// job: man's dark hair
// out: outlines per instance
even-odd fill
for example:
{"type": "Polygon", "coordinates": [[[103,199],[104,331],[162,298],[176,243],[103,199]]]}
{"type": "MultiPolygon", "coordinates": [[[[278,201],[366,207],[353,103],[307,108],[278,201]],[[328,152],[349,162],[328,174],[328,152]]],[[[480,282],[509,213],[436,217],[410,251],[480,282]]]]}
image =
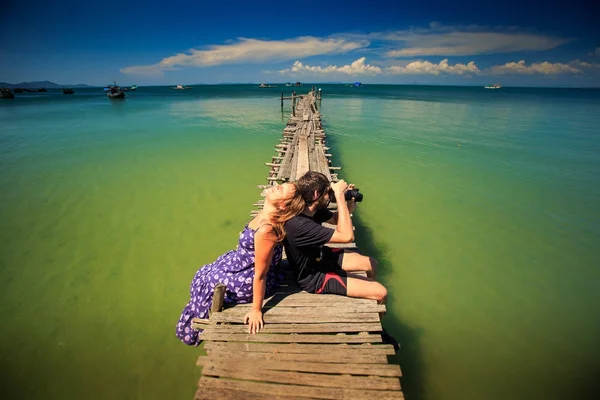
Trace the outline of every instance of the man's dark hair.
{"type": "Polygon", "coordinates": [[[301,177],[300,177],[296,183],[298,189],[307,205],[310,206],[327,191],[330,186],[330,182],[324,174],[313,171],[308,171],[301,177]],[[317,190],[317,196],[315,199],[314,194],[317,190]]]}

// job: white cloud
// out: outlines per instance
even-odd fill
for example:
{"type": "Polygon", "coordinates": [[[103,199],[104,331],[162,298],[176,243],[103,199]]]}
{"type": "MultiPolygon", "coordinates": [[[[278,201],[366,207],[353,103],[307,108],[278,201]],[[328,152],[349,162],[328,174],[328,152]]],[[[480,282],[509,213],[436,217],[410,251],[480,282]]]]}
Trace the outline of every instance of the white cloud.
{"type": "Polygon", "coordinates": [[[309,74],[314,75],[341,74],[345,74],[353,76],[360,75],[392,75],[409,74],[438,75],[442,73],[451,74],[478,74],[482,71],[472,61],[467,64],[460,64],[449,65],[448,60],[443,60],[437,64],[426,61],[415,61],[403,66],[392,66],[384,68],[366,63],[366,58],[363,57],[349,64],[341,66],[331,65],[323,67],[321,66],[310,66],[297,61],[290,68],[279,71],[280,74],[287,75],[309,74]]]}
{"type": "Polygon", "coordinates": [[[429,28],[390,32],[379,35],[382,40],[394,43],[403,42],[402,48],[397,48],[387,51],[386,56],[391,57],[446,56],[457,55],[496,54],[523,51],[538,51],[551,49],[571,41],[571,39],[555,37],[540,34],[519,31],[514,28],[506,28],[499,30],[475,26],[463,27],[442,26],[438,24],[431,24],[429,28]]]}
{"type": "Polygon", "coordinates": [[[582,73],[584,69],[597,67],[597,65],[576,60],[566,64],[564,63],[551,63],[546,61],[538,63],[534,63],[527,65],[524,60],[516,62],[511,62],[490,68],[489,72],[493,75],[508,74],[535,74],[548,75],[571,74],[578,74],[582,73]]]}
{"type": "Polygon", "coordinates": [[[409,62],[405,65],[397,65],[382,67],[365,63],[367,58],[363,57],[349,64],[341,66],[332,65],[326,66],[313,66],[297,61],[289,68],[277,72],[283,75],[320,75],[343,74],[352,76],[361,75],[437,75],[446,74],[470,76],[475,75],[535,74],[544,75],[575,74],[581,74],[587,69],[599,69],[600,65],[577,60],[566,63],[551,63],[546,61],[527,65],[524,60],[498,65],[482,70],[472,61],[465,64],[457,63],[452,65],[445,59],[436,64],[425,60],[409,62]]]}
{"type": "Polygon", "coordinates": [[[446,58],[437,64],[426,61],[416,61],[408,63],[406,66],[393,66],[386,68],[386,72],[394,75],[407,74],[427,74],[438,75],[441,73],[462,75],[465,74],[480,74],[481,72],[475,63],[472,61],[466,64],[458,63],[450,66],[446,58]]]}
{"type": "Polygon", "coordinates": [[[318,55],[338,54],[348,52],[368,46],[369,42],[365,40],[357,40],[353,41],[338,37],[320,38],[307,36],[284,40],[266,40],[239,38],[237,42],[229,44],[208,46],[205,50],[192,49],[187,52],[164,58],[160,62],[150,65],[124,67],[121,72],[126,74],[156,76],[161,76],[165,71],[172,70],[182,67],[202,67],[247,62],[281,61],[318,55]]]}
{"type": "Polygon", "coordinates": [[[294,75],[294,74],[309,73],[321,75],[338,73],[350,75],[375,75],[379,74],[383,71],[380,67],[366,64],[366,57],[362,57],[351,63],[351,64],[340,66],[331,65],[326,67],[306,65],[299,61],[295,61],[291,68],[282,70],[278,72],[283,75],[289,74],[294,75]]]}
{"type": "Polygon", "coordinates": [[[595,50],[595,51],[589,53],[590,56],[600,57],[600,47],[597,47],[595,50]]]}
{"type": "MultiPolygon", "coordinates": [[[[127,74],[153,76],[162,76],[165,72],[190,67],[205,67],[239,63],[262,63],[298,60],[289,68],[277,72],[281,74],[340,74],[351,75],[448,74],[467,75],[490,74],[544,74],[579,73],[584,69],[597,65],[578,61],[563,64],[546,62],[527,65],[522,61],[509,63],[482,70],[473,62],[450,65],[446,59],[436,64],[425,60],[406,61],[394,66],[381,66],[384,61],[367,64],[365,55],[369,56],[370,60],[376,60],[381,56],[387,56],[387,65],[393,61],[388,58],[436,56],[460,56],[549,50],[566,43],[572,39],[545,35],[512,27],[446,26],[432,22],[428,27],[400,31],[374,32],[366,34],[337,34],[322,38],[308,36],[278,40],[242,38],[219,45],[213,45],[200,49],[194,49],[167,57],[154,64],[124,67],[121,72],[127,74]],[[307,57],[349,53],[359,49],[363,56],[350,64],[340,66],[334,65],[323,66],[306,64],[300,61],[307,57]]],[[[600,56],[600,47],[589,55],[600,56]]]]}

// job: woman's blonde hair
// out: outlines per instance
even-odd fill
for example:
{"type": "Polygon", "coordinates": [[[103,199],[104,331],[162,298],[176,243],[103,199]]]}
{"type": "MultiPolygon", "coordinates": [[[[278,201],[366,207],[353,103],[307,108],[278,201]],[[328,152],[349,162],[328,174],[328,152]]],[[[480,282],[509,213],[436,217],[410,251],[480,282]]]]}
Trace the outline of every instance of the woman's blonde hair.
{"type": "Polygon", "coordinates": [[[281,242],[285,237],[285,230],[284,226],[285,222],[298,215],[305,209],[306,204],[296,184],[291,182],[294,188],[294,192],[289,197],[276,202],[274,204],[277,210],[269,215],[270,220],[271,220],[274,232],[276,236],[276,241],[281,242]]]}

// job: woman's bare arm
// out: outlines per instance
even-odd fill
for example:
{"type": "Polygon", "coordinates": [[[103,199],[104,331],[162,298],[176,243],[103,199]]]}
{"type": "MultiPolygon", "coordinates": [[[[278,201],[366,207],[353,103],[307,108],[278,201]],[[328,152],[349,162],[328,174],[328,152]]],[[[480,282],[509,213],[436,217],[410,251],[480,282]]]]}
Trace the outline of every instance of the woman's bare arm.
{"type": "Polygon", "coordinates": [[[271,263],[276,244],[276,237],[270,225],[264,225],[257,230],[254,237],[255,251],[255,269],[253,285],[253,299],[251,311],[244,316],[244,323],[249,323],[249,333],[257,333],[262,328],[264,323],[262,317],[262,304],[264,300],[266,287],[266,281],[267,273],[271,263]]]}

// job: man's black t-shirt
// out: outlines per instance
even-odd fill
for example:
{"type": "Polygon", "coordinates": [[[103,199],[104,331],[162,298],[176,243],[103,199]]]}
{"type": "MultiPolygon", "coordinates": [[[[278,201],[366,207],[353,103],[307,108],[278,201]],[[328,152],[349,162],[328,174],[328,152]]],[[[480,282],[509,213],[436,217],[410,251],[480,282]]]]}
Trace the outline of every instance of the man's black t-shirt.
{"type": "Polygon", "coordinates": [[[313,217],[301,214],[289,220],[285,224],[286,237],[283,242],[288,260],[290,264],[295,270],[300,287],[305,290],[312,291],[313,287],[316,283],[315,272],[322,270],[324,266],[321,261],[321,250],[324,245],[329,242],[334,233],[334,229],[328,228],[320,224],[332,218],[333,213],[326,209],[316,211],[313,217]]]}

